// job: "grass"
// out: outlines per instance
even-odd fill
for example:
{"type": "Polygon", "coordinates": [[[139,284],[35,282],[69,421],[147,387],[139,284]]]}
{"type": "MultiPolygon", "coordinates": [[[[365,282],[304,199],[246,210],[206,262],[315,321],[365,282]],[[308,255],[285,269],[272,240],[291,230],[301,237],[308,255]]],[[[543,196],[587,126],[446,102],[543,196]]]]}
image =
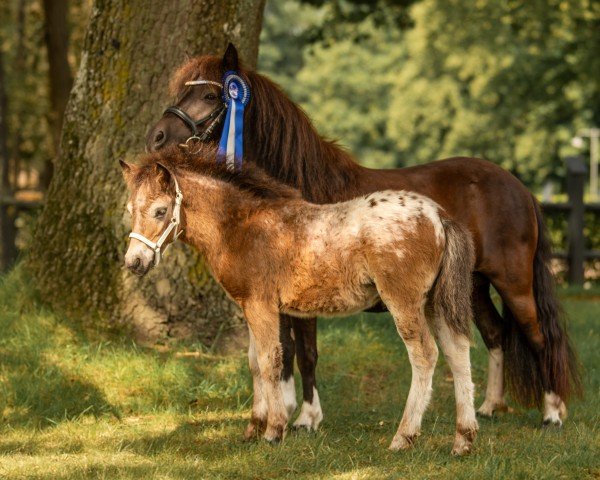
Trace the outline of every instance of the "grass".
{"type": "MultiPolygon", "coordinates": [[[[424,421],[423,434],[411,452],[394,453],[386,450],[401,416],[410,381],[410,371],[404,348],[388,316],[362,315],[344,320],[321,320],[319,327],[319,381],[325,419],[318,433],[290,433],[282,445],[275,447],[259,442],[244,442],[241,435],[248,419],[251,402],[251,386],[244,352],[227,357],[203,352],[199,346],[183,344],[159,348],[144,348],[126,340],[83,330],[36,305],[28,293],[27,280],[17,268],[0,285],[0,410],[2,417],[0,440],[0,478],[72,479],[89,478],[189,479],[194,478],[333,478],[342,479],[413,478],[600,478],[600,296],[570,292],[564,303],[572,318],[571,331],[585,367],[586,399],[572,404],[564,429],[540,429],[540,412],[516,408],[514,413],[481,422],[474,455],[459,459],[449,456],[454,428],[454,403],[450,373],[441,356],[435,376],[433,400],[424,421]]],[[[486,366],[485,350],[478,335],[472,353],[478,405],[482,400],[486,366]]]]}

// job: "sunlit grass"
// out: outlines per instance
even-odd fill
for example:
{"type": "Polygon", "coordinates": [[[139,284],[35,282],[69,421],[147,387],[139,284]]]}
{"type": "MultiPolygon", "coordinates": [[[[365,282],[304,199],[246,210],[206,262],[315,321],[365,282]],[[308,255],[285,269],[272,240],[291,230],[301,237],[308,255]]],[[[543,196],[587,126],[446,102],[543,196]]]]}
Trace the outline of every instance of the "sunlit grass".
{"type": "MultiPolygon", "coordinates": [[[[317,434],[290,433],[281,446],[273,447],[260,442],[243,442],[241,434],[249,417],[251,386],[244,352],[227,357],[205,352],[191,345],[180,344],[166,348],[142,347],[116,336],[85,330],[37,306],[27,287],[27,280],[17,268],[0,285],[0,411],[2,415],[0,442],[0,478],[148,478],[336,478],[340,479],[407,478],[581,478],[600,476],[600,325],[600,306],[595,295],[570,293],[564,304],[572,317],[571,330],[585,367],[586,399],[571,406],[569,419],[562,430],[539,428],[540,413],[516,408],[514,414],[482,421],[474,455],[459,460],[449,456],[454,426],[453,389],[449,372],[441,358],[435,377],[433,401],[424,421],[423,434],[412,451],[398,454],[386,450],[400,419],[410,380],[410,370],[403,346],[388,316],[363,315],[344,320],[321,320],[319,328],[319,387],[326,420],[317,434]]],[[[472,352],[474,379],[477,386],[477,404],[482,398],[486,366],[485,350],[477,336],[472,352]]]]}

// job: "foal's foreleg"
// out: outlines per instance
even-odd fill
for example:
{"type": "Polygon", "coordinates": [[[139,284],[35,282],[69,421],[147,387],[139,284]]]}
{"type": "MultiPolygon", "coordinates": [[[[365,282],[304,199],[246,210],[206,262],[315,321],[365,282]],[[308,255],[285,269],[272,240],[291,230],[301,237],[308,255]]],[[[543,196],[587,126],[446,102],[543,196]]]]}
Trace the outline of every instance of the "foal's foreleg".
{"type": "Polygon", "coordinates": [[[407,449],[412,446],[416,438],[420,434],[422,418],[430,400],[432,391],[432,380],[435,366],[438,356],[437,347],[426,323],[422,307],[418,306],[411,311],[398,311],[394,308],[390,308],[395,320],[398,331],[406,346],[412,370],[411,385],[402,420],[389,448],[393,450],[407,449]]]}
{"type": "Polygon", "coordinates": [[[443,319],[436,318],[436,335],[443,353],[449,365],[453,375],[456,405],[456,431],[452,454],[457,455],[463,455],[470,452],[478,429],[474,406],[474,387],[471,376],[470,359],[470,341],[468,337],[451,331],[443,319]]]}
{"type": "Polygon", "coordinates": [[[260,380],[262,387],[262,393],[266,399],[267,411],[267,420],[264,438],[271,442],[279,442],[283,437],[288,419],[288,412],[284,403],[283,394],[280,382],[283,365],[283,351],[279,335],[279,314],[261,303],[244,304],[244,312],[254,339],[254,344],[256,355],[256,361],[260,374],[260,380]]]}

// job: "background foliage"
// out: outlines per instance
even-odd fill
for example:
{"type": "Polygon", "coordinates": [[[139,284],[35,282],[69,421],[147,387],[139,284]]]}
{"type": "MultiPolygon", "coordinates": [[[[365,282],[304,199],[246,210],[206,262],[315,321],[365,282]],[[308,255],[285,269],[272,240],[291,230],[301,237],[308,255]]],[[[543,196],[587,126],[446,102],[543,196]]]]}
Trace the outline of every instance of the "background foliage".
{"type": "Polygon", "coordinates": [[[264,25],[260,67],[276,78],[293,97],[302,104],[323,133],[340,140],[351,149],[363,163],[372,166],[407,166],[455,155],[483,156],[514,172],[530,187],[539,187],[548,178],[559,179],[564,175],[563,157],[573,153],[570,143],[578,128],[600,124],[600,3],[587,0],[557,0],[525,2],[500,0],[425,0],[410,2],[306,2],[287,0],[268,4],[264,25]]]}

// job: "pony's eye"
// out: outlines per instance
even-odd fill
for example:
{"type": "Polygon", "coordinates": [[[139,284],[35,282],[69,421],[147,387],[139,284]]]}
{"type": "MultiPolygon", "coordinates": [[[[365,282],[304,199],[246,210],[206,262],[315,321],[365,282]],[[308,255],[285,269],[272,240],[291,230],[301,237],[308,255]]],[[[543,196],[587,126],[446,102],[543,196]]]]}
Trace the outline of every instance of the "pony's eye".
{"type": "Polygon", "coordinates": [[[213,93],[207,93],[204,97],[205,101],[206,100],[212,101],[217,99],[217,96],[213,93]]]}
{"type": "Polygon", "coordinates": [[[162,218],[166,215],[167,209],[168,208],[158,208],[155,212],[155,218],[162,218]]]}

